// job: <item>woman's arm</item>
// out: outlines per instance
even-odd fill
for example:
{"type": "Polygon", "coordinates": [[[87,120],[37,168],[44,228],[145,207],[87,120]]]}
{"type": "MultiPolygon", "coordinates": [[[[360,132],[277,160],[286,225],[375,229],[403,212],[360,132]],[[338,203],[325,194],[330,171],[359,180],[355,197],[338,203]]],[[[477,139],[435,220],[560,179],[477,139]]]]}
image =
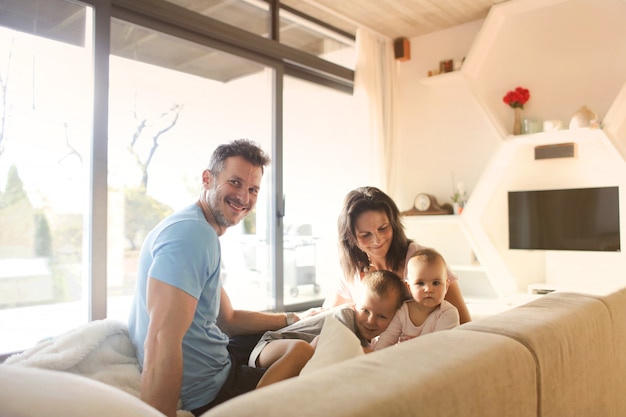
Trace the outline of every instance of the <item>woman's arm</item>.
{"type": "Polygon", "coordinates": [[[471,316],[464,299],[457,280],[449,285],[445,298],[445,300],[449,302],[456,307],[458,311],[461,324],[471,321],[471,316]]]}
{"type": "Polygon", "coordinates": [[[458,310],[453,306],[451,304],[444,301],[441,307],[440,313],[435,325],[433,332],[443,330],[448,330],[458,326],[460,323],[458,310]]]}

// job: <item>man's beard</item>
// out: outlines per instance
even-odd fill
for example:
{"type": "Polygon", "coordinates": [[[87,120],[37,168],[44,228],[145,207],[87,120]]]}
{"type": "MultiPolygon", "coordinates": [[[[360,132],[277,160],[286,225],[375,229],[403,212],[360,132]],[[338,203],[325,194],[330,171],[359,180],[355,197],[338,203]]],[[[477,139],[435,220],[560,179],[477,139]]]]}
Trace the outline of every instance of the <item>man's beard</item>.
{"type": "Polygon", "coordinates": [[[207,202],[210,210],[218,226],[224,228],[228,228],[237,224],[241,219],[238,219],[234,222],[226,217],[222,211],[218,208],[219,204],[219,198],[218,194],[215,188],[211,187],[207,194],[207,202]]]}

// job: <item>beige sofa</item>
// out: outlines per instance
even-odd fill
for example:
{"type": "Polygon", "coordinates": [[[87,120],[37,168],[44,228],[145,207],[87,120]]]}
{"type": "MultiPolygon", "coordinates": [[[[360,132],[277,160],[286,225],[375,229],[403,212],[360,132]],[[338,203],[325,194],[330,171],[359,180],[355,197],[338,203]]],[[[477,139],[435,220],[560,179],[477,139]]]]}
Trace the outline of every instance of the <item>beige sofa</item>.
{"type": "MultiPolygon", "coordinates": [[[[519,417],[626,416],[626,288],[605,295],[559,292],[549,294],[516,308],[460,326],[456,329],[427,335],[384,350],[344,361],[238,397],[205,413],[203,417],[268,416],[389,416],[519,417]]],[[[63,384],[53,384],[60,373],[0,365],[0,416],[72,416],[76,415],[157,416],[156,410],[149,410],[134,396],[79,376],[63,373],[63,384]],[[83,399],[72,412],[55,413],[55,404],[67,404],[67,391],[82,383],[84,383],[83,399]],[[124,411],[113,410],[114,404],[122,404],[124,411]],[[21,384],[10,384],[11,380],[19,380],[21,384]]]]}

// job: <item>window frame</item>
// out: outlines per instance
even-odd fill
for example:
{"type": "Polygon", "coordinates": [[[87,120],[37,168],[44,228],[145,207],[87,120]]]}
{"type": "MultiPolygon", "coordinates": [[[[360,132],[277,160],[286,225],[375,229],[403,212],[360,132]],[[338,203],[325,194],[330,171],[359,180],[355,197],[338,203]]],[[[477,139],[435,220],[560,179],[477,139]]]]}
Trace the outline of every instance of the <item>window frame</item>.
{"type": "MultiPolygon", "coordinates": [[[[273,69],[272,126],[272,194],[270,198],[270,211],[277,214],[270,220],[270,244],[273,248],[269,273],[276,279],[273,283],[274,310],[283,312],[286,307],[296,310],[319,306],[320,302],[312,301],[285,306],[284,300],[283,245],[283,226],[284,206],[282,178],[283,174],[283,76],[288,75],[351,94],[354,86],[354,71],[315,56],[279,43],[275,40],[264,38],[214,19],[194,12],[163,0],[83,0],[94,8],[94,132],[92,139],[92,171],[90,193],[91,197],[85,247],[89,267],[88,286],[89,321],[106,318],[107,290],[107,250],[106,246],[107,210],[107,185],[108,89],[111,17],[150,28],[173,36],[256,61],[273,69]]],[[[277,25],[277,19],[271,19],[281,5],[279,1],[270,1],[270,24],[277,25]]]]}
{"type": "MultiPolygon", "coordinates": [[[[352,95],[354,84],[354,71],[318,57],[280,43],[278,39],[268,39],[162,0],[82,0],[78,2],[91,8],[92,19],[87,24],[87,33],[91,31],[93,46],[92,74],[93,82],[93,105],[90,161],[91,167],[88,190],[89,202],[84,222],[83,247],[86,281],[87,321],[93,321],[107,318],[107,259],[108,183],[109,63],[111,51],[111,18],[118,19],[143,26],[169,35],[230,53],[259,63],[273,69],[272,87],[272,157],[270,211],[276,215],[271,218],[269,239],[271,247],[270,276],[274,277],[272,290],[275,303],[274,311],[301,310],[322,305],[320,300],[284,305],[284,271],[283,218],[284,214],[283,171],[283,94],[284,76],[289,75],[352,95]]],[[[270,11],[268,25],[273,33],[277,33],[279,7],[284,9],[279,0],[268,0],[270,11]]],[[[15,352],[0,352],[0,363],[15,352]]],[[[320,24],[326,29],[333,28],[316,19],[309,18],[314,24],[320,24]]],[[[350,35],[336,28],[341,36],[350,35]]],[[[308,18],[303,13],[298,16],[308,18]]]]}

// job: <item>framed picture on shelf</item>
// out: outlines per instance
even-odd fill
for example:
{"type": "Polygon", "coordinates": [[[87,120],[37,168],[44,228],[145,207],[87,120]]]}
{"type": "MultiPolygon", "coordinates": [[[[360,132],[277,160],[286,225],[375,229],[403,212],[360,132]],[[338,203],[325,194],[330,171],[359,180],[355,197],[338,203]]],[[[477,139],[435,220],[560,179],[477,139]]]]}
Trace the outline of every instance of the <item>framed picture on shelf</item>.
{"type": "Polygon", "coordinates": [[[453,65],[453,61],[454,60],[450,59],[448,60],[444,60],[440,61],[439,68],[439,73],[446,73],[451,72],[454,70],[453,65]]]}

